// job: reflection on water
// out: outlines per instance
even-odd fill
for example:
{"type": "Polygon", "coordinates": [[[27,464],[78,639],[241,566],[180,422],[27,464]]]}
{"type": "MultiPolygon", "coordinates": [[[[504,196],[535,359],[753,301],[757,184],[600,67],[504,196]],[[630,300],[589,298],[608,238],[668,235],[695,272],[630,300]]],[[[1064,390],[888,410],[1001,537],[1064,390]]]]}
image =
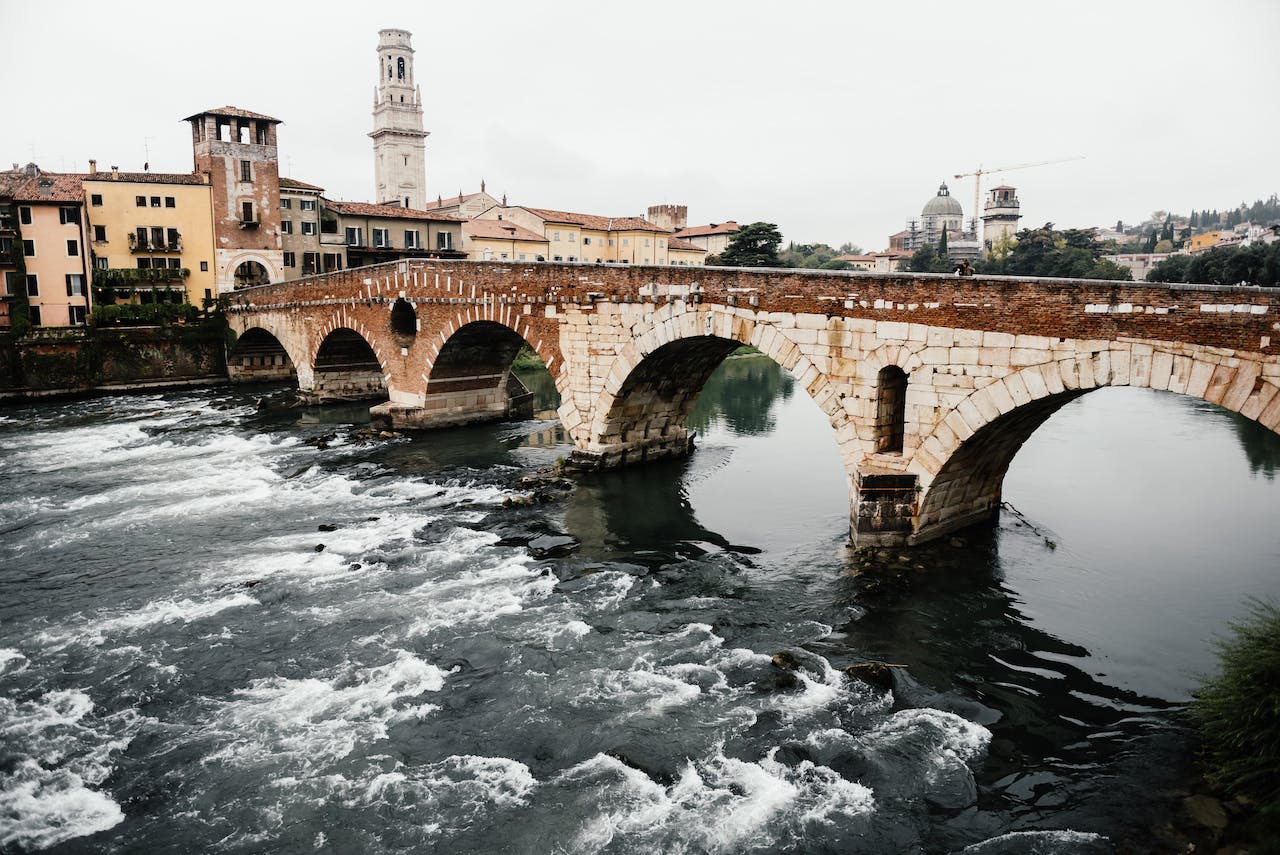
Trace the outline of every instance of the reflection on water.
{"type": "Polygon", "coordinates": [[[1269,480],[1274,479],[1280,466],[1280,436],[1255,421],[1241,417],[1236,417],[1231,420],[1232,428],[1236,431],[1240,445],[1246,456],[1252,473],[1262,475],[1269,480]]]}
{"type": "Polygon", "coordinates": [[[771,432],[776,425],[772,407],[776,401],[788,401],[793,394],[794,380],[767,358],[742,354],[729,357],[708,380],[687,422],[687,426],[701,433],[707,429],[713,419],[720,418],[731,432],[741,435],[761,434],[771,432]]]}

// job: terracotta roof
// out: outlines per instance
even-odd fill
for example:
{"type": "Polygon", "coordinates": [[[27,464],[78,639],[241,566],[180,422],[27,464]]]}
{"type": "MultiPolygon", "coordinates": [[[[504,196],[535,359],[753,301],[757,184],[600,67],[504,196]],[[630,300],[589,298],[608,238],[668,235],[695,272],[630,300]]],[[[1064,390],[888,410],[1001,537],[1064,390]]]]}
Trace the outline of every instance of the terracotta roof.
{"type": "Polygon", "coordinates": [[[291,189],[321,191],[325,188],[319,186],[313,185],[290,178],[284,177],[279,177],[279,187],[282,189],[291,189]]]}
{"type": "Polygon", "coordinates": [[[83,203],[82,175],[39,172],[34,178],[24,170],[0,172],[0,196],[23,202],[78,202],[83,203]]]}
{"type": "Polygon", "coordinates": [[[630,231],[639,230],[665,233],[669,231],[639,217],[608,217],[538,208],[526,207],[525,209],[546,221],[576,225],[586,228],[603,231],[630,231]]]}
{"type": "Polygon", "coordinates": [[[284,122],[273,117],[231,106],[207,109],[188,117],[183,121],[189,121],[208,114],[270,121],[278,124],[284,122]]]}
{"type": "Polygon", "coordinates": [[[708,225],[687,227],[676,230],[675,235],[681,238],[719,234],[729,234],[740,230],[740,226],[735,221],[727,221],[719,224],[713,223],[708,225]]]}
{"type": "Polygon", "coordinates": [[[408,219],[418,219],[447,222],[465,222],[462,218],[455,217],[434,212],[412,209],[391,205],[383,205],[360,202],[339,202],[325,199],[325,207],[345,215],[408,219]]]}
{"type": "Polygon", "coordinates": [[[546,238],[530,230],[509,221],[489,220],[469,220],[464,222],[462,230],[465,235],[472,238],[480,238],[513,240],[534,241],[546,243],[546,238]]]}
{"type": "Polygon", "coordinates": [[[668,238],[668,249],[673,250],[696,251],[705,252],[705,249],[689,242],[672,236],[668,238]]]}
{"type": "Polygon", "coordinates": [[[832,259],[838,261],[859,262],[857,261],[865,262],[872,261],[876,258],[876,254],[841,254],[832,259]]]}
{"type": "Polygon", "coordinates": [[[203,175],[194,173],[180,173],[176,174],[147,172],[129,172],[99,171],[95,173],[82,176],[83,181],[98,182],[130,182],[135,183],[201,185],[207,183],[203,175]]]}

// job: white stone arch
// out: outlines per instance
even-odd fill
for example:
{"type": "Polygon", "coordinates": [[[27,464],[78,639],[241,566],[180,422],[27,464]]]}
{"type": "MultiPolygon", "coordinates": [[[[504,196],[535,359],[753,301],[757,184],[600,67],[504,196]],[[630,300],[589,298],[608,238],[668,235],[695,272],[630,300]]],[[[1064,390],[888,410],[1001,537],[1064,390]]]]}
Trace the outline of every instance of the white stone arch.
{"type": "Polygon", "coordinates": [[[241,250],[230,256],[227,262],[224,275],[229,286],[234,286],[235,280],[235,274],[241,264],[247,261],[254,261],[261,265],[267,271],[269,283],[277,283],[283,279],[283,274],[277,265],[273,263],[267,255],[253,250],[241,250]]]}
{"type": "MultiPolygon", "coordinates": [[[[250,315],[232,312],[229,323],[236,333],[238,339],[254,329],[260,329],[274,337],[285,351],[293,365],[300,385],[311,382],[313,367],[308,359],[309,349],[304,339],[295,332],[292,327],[279,322],[278,316],[273,313],[257,313],[250,315]]],[[[229,358],[234,352],[234,345],[228,354],[229,358]]]]}
{"type": "Polygon", "coordinates": [[[595,452],[608,444],[602,441],[616,416],[615,410],[628,379],[659,349],[682,340],[710,337],[741,345],[754,346],[789,373],[826,415],[833,428],[833,435],[848,474],[852,474],[857,457],[857,431],[842,402],[848,397],[848,381],[833,377],[821,370],[786,333],[785,329],[772,321],[718,304],[670,304],[653,311],[651,326],[620,347],[611,363],[599,393],[576,402],[565,397],[560,417],[580,448],[595,452]],[[583,418],[582,413],[591,414],[589,424],[583,418]]]}
{"type": "Polygon", "coordinates": [[[1000,483],[1015,452],[1044,420],[1067,402],[1100,387],[1125,386],[1169,391],[1201,399],[1257,421],[1280,434],[1280,359],[1168,342],[1110,342],[1101,348],[1073,343],[1079,349],[1061,348],[1067,355],[1021,368],[976,389],[944,414],[914,452],[907,469],[918,476],[921,489],[916,534],[924,539],[971,522],[998,507],[1000,483]],[[985,447],[987,461],[979,463],[974,448],[985,447]]]}

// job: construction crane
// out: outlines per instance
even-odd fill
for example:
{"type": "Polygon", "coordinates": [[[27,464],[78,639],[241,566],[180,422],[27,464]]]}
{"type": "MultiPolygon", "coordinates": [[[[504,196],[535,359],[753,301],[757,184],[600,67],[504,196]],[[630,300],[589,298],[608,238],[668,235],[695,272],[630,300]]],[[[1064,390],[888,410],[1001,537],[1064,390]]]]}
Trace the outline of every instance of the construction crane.
{"type": "Polygon", "coordinates": [[[983,245],[982,240],[982,221],[979,213],[981,176],[985,175],[1084,159],[1084,156],[1074,156],[1065,158],[1013,165],[999,168],[987,169],[979,168],[973,171],[954,175],[955,180],[971,176],[975,178],[974,189],[974,201],[973,214],[974,232],[980,251],[983,245]]]}

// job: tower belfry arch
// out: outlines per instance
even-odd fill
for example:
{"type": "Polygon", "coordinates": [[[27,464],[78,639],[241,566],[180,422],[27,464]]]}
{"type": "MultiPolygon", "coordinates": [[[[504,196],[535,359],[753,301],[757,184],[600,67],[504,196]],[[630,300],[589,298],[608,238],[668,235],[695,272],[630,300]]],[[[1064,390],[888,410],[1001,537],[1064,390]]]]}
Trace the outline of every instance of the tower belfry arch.
{"type": "Polygon", "coordinates": [[[375,90],[373,115],[374,127],[369,136],[373,139],[375,174],[375,199],[377,203],[416,209],[424,209],[427,202],[425,190],[425,139],[429,133],[423,130],[423,116],[420,89],[415,82],[410,32],[397,29],[379,30],[377,86],[375,90]]]}

